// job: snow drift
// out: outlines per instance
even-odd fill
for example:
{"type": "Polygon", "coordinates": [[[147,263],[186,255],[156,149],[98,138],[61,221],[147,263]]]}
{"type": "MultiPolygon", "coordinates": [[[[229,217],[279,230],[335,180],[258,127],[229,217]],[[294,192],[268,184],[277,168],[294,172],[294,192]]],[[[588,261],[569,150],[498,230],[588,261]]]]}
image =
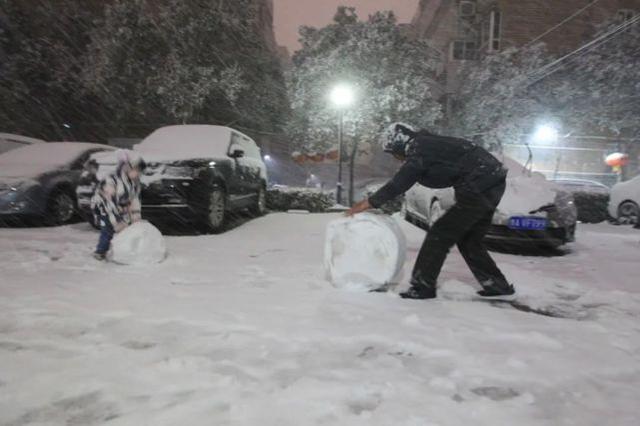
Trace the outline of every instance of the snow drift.
{"type": "Polygon", "coordinates": [[[367,291],[376,289],[388,284],[396,283],[399,279],[405,261],[406,249],[406,239],[398,224],[389,216],[371,213],[364,213],[352,218],[340,218],[329,223],[327,227],[325,246],[325,269],[326,277],[335,287],[356,291],[367,291]]]}
{"type": "Polygon", "coordinates": [[[145,221],[140,221],[133,224],[116,235],[112,242],[112,260],[117,263],[129,265],[148,265],[162,262],[166,257],[167,252],[165,242],[163,237],[159,230],[149,223],[145,221]]]}

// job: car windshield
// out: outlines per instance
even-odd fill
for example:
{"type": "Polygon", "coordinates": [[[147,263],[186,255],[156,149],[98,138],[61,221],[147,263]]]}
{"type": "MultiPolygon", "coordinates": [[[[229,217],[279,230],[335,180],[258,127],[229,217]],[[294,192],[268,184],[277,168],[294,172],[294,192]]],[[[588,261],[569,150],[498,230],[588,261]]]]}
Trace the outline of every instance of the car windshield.
{"type": "Polygon", "coordinates": [[[230,137],[230,129],[222,126],[200,125],[185,125],[181,126],[172,126],[161,128],[155,131],[133,148],[145,156],[149,155],[153,158],[172,160],[179,160],[197,158],[206,158],[225,157],[228,153],[230,137]]]}

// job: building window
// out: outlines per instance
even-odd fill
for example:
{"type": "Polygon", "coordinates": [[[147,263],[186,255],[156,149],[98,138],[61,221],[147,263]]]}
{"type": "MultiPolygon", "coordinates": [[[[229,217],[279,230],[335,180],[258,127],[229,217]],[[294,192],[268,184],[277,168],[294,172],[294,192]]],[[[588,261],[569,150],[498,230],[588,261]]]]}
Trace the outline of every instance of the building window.
{"type": "Polygon", "coordinates": [[[475,41],[469,41],[459,40],[457,41],[453,41],[451,45],[451,58],[454,60],[473,60],[477,59],[477,46],[475,41]]]}
{"type": "Polygon", "coordinates": [[[476,6],[474,2],[470,1],[460,1],[459,6],[458,12],[460,17],[472,17],[475,15],[476,11],[476,6]]]}
{"type": "Polygon", "coordinates": [[[502,26],[502,15],[500,11],[494,10],[490,12],[489,29],[489,43],[488,48],[489,52],[499,51],[501,46],[502,26]]]}
{"type": "Polygon", "coordinates": [[[633,10],[627,9],[619,9],[616,14],[617,18],[619,21],[624,22],[631,20],[635,16],[635,12],[633,10]]]}

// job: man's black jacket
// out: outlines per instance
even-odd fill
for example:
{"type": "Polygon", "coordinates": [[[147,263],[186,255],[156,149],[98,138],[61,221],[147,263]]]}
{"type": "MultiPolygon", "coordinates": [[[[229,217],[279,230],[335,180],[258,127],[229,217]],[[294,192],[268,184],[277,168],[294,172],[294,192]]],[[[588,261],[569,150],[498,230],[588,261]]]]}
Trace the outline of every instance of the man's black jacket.
{"type": "Polygon", "coordinates": [[[400,169],[392,179],[369,198],[369,202],[372,207],[376,208],[404,193],[416,183],[432,188],[454,187],[456,192],[463,191],[480,193],[502,182],[506,176],[506,171],[495,157],[483,148],[467,140],[450,137],[434,135],[423,131],[418,133],[410,142],[406,160],[400,169]]]}

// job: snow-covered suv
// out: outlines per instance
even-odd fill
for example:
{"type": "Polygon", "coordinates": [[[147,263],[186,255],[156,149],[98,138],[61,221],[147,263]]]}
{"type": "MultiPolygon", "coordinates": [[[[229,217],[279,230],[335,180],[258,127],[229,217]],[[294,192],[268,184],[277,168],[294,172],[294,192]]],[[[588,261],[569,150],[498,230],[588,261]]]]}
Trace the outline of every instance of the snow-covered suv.
{"type": "MultiPolygon", "coordinates": [[[[252,139],[238,131],[225,126],[201,125],[179,125],[159,128],[133,148],[148,163],[142,179],[142,216],[153,222],[160,222],[171,217],[211,232],[218,232],[224,229],[228,212],[249,209],[256,215],[264,214],[266,207],[267,172],[259,148],[252,139]]],[[[91,157],[98,163],[97,179],[101,179],[116,168],[116,158],[114,154],[105,154],[91,157]]],[[[93,188],[86,186],[78,186],[78,200],[81,207],[88,209],[93,188]]]]}

